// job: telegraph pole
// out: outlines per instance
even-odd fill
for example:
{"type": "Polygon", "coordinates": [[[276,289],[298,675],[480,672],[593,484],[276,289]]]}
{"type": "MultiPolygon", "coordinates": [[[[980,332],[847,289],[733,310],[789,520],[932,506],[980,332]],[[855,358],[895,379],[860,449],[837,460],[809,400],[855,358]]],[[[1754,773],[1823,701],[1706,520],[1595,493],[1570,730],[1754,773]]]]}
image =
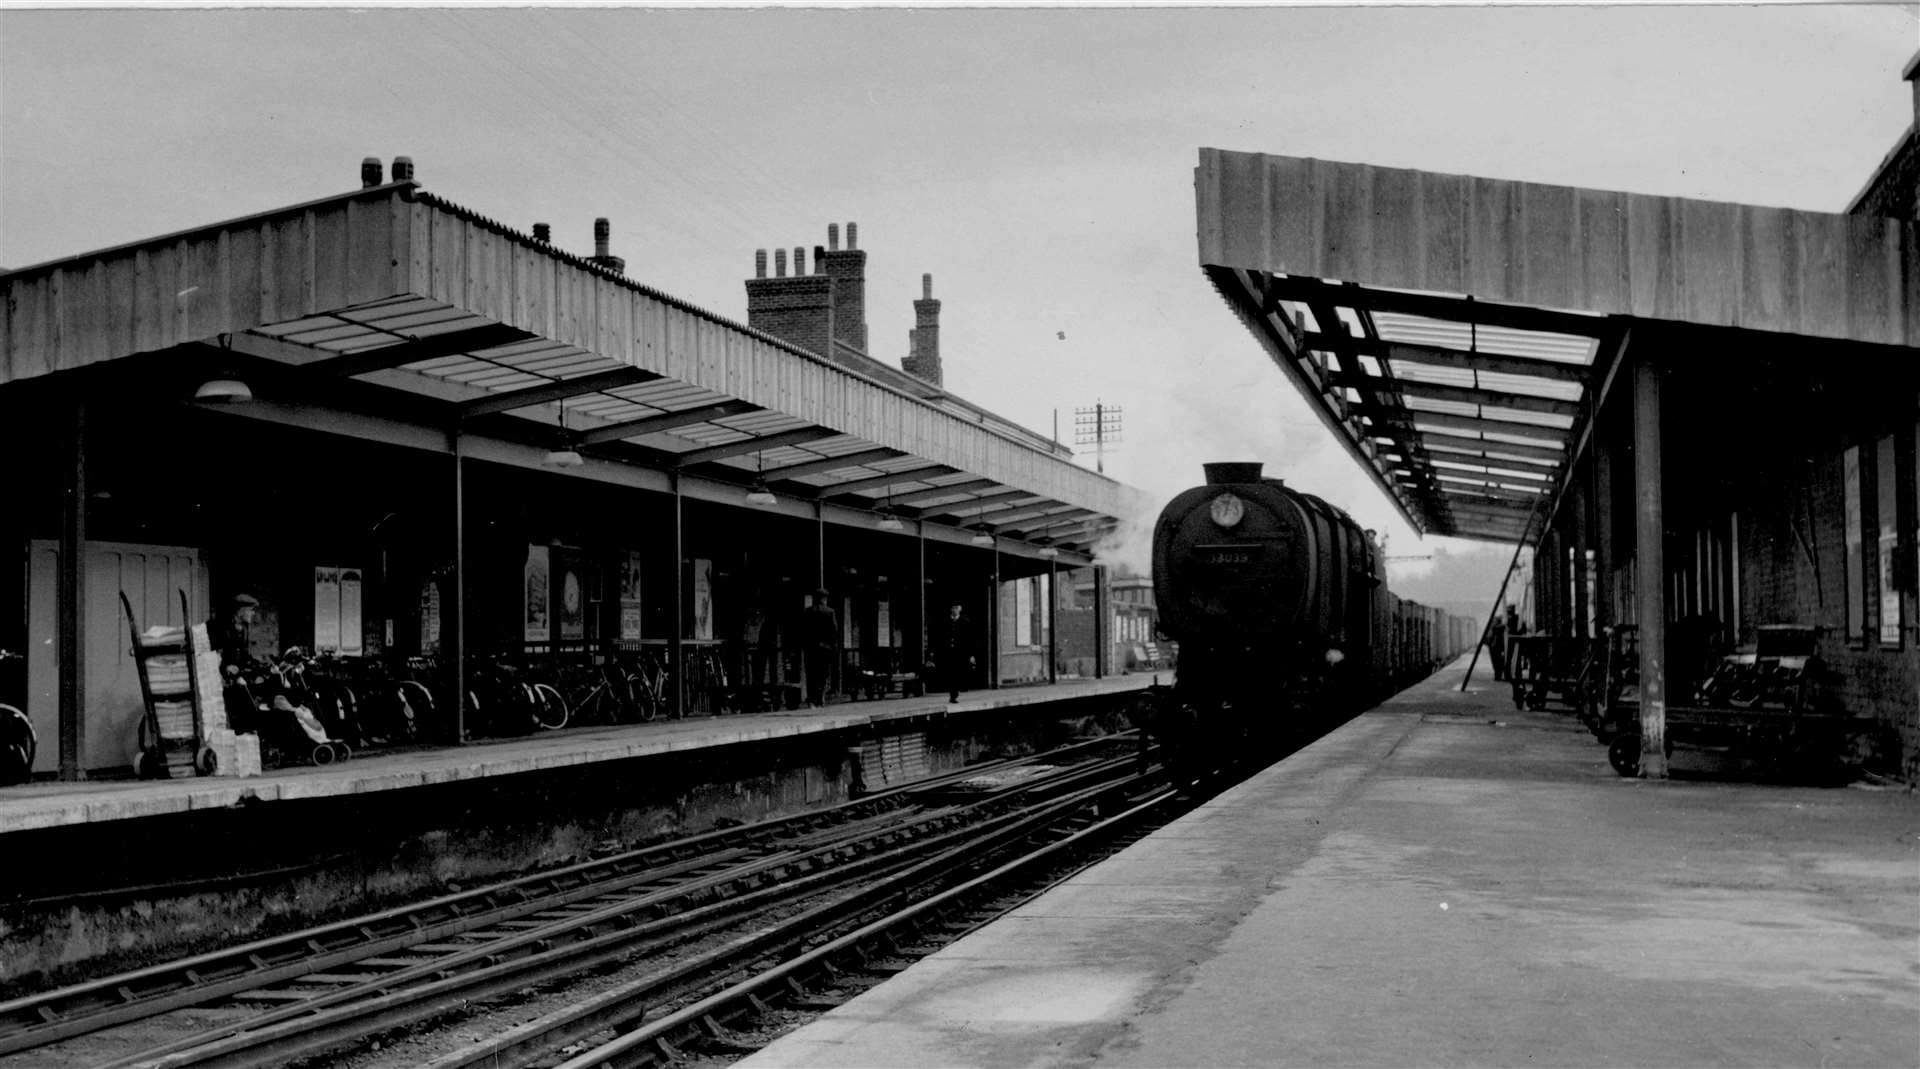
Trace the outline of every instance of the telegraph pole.
{"type": "Polygon", "coordinates": [[[1075,411],[1075,445],[1094,445],[1097,472],[1104,474],[1104,451],[1108,444],[1118,442],[1121,436],[1122,412],[1120,405],[1108,406],[1097,400],[1095,405],[1090,407],[1077,407],[1075,411]]]}

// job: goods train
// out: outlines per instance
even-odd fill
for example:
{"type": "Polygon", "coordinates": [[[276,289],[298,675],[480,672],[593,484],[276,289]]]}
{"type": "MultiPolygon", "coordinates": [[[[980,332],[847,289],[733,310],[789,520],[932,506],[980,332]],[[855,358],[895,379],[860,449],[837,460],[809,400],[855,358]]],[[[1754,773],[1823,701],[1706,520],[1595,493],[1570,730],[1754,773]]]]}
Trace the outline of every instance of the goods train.
{"type": "Polygon", "coordinates": [[[1154,532],[1152,569],[1160,632],[1178,643],[1179,669],[1174,686],[1153,688],[1141,713],[1144,726],[1183,757],[1310,737],[1425,675],[1470,648],[1479,635],[1474,621],[1397,597],[1388,590],[1383,555],[1373,537],[1339,509],[1263,475],[1258,462],[1205,464],[1206,483],[1178,494],[1161,513],[1154,532]]]}

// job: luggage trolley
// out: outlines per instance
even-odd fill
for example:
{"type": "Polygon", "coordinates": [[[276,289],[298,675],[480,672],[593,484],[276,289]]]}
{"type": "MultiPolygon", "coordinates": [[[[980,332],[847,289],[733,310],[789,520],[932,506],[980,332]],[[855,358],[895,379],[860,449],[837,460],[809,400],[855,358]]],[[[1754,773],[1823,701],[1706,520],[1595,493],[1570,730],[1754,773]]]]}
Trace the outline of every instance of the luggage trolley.
{"type": "Polygon", "coordinates": [[[136,773],[142,778],[174,778],[190,773],[213,775],[218,768],[217,756],[206,740],[203,697],[200,692],[187,596],[183,590],[177,591],[182,607],[183,625],[178,629],[158,628],[151,634],[142,634],[125,591],[118,594],[129,627],[132,657],[137,671],[144,708],[136,773]]]}
{"type": "MultiPolygon", "coordinates": [[[[1755,628],[1756,642],[1753,651],[1724,656],[1710,677],[1694,688],[1689,702],[1667,704],[1664,719],[1666,750],[1670,755],[1675,746],[1726,752],[1773,762],[1837,760],[1853,764],[1878,728],[1872,720],[1818,707],[1813,695],[1813,681],[1824,669],[1814,651],[1818,628],[1806,625],[1762,625],[1755,628]]],[[[1608,762],[1622,777],[1638,775],[1641,747],[1638,685],[1621,688],[1595,732],[1608,747],[1608,762]]],[[[1632,631],[1623,627],[1621,637],[1632,642],[1632,631]]]]}
{"type": "Polygon", "coordinates": [[[1509,638],[1509,672],[1515,709],[1544,710],[1550,700],[1558,700],[1582,712],[1596,701],[1601,642],[1584,637],[1537,635],[1521,635],[1509,638]]]}

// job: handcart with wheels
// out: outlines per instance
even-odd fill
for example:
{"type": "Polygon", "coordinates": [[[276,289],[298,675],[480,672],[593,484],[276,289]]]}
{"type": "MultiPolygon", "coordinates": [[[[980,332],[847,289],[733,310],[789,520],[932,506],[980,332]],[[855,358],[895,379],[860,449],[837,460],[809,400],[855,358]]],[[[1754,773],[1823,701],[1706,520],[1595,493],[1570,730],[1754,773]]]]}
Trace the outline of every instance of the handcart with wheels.
{"type": "MultiPolygon", "coordinates": [[[[1666,706],[1663,730],[1668,755],[1677,747],[1716,751],[1773,765],[1857,763],[1878,727],[1873,720],[1818,707],[1813,688],[1822,666],[1814,651],[1817,628],[1797,625],[1764,625],[1757,628],[1754,650],[1724,656],[1712,674],[1690,692],[1688,701],[1666,706]]],[[[1616,690],[1596,733],[1608,747],[1608,762],[1620,776],[1638,775],[1642,748],[1639,688],[1633,685],[1616,690]]]]}
{"type": "MultiPolygon", "coordinates": [[[[219,766],[215,752],[208,744],[204,712],[205,704],[196,670],[192,626],[187,622],[178,627],[158,626],[142,632],[124,590],[118,595],[128,624],[133,659],[144,706],[136,771],[143,778],[173,778],[191,775],[213,775],[219,766]]],[[[186,593],[178,590],[184,622],[191,620],[186,593]]]]}
{"type": "Polygon", "coordinates": [[[1515,709],[1544,710],[1550,700],[1561,702],[1577,710],[1583,710],[1595,700],[1598,687],[1601,642],[1583,637],[1535,635],[1509,637],[1509,669],[1515,709]]]}

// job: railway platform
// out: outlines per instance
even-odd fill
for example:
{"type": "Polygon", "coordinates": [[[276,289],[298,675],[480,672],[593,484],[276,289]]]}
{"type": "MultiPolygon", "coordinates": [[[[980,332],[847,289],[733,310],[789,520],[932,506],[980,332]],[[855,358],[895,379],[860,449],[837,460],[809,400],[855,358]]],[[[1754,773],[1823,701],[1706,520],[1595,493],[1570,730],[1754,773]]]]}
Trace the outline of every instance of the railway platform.
{"type": "Polygon", "coordinates": [[[1144,688],[1153,683],[1153,676],[1137,674],[963,693],[961,701],[950,706],[942,695],[833,703],[825,707],[744,714],[708,715],[627,725],[572,728],[516,738],[478,741],[462,747],[424,748],[360,755],[339,764],[271,769],[259,776],[190,778],[158,781],[116,780],[35,783],[0,790],[0,834],[298,800],[331,799],[602,764],[629,759],[879,726],[892,722],[1031,707],[1144,688]]]}
{"type": "Polygon", "coordinates": [[[1462,694],[1463,660],[1154,834],[739,1062],[740,1068],[923,1066],[1914,1066],[1920,1043],[1920,801],[1904,790],[1865,782],[1818,786],[1758,782],[1711,754],[1676,751],[1669,781],[1620,779],[1603,751],[1570,715],[1513,710],[1507,687],[1484,677],[1462,694]]]}

